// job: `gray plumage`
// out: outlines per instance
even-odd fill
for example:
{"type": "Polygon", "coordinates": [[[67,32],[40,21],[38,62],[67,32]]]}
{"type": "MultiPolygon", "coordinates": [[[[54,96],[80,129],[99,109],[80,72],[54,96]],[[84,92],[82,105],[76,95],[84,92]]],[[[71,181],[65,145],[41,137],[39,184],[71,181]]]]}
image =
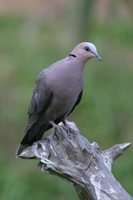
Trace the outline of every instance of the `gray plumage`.
{"type": "Polygon", "coordinates": [[[65,58],[59,61],[58,61],[42,71],[37,78],[34,90],[32,96],[28,111],[28,119],[27,126],[25,131],[25,135],[18,150],[17,155],[19,155],[23,149],[25,147],[30,145],[34,142],[41,139],[45,131],[52,127],[51,122],[58,123],[65,120],[67,116],[71,113],[79,102],[82,96],[83,86],[83,72],[85,63],[91,58],[96,57],[99,61],[101,59],[97,52],[96,47],[92,43],[84,42],[76,46],[70,54],[65,58]]]}

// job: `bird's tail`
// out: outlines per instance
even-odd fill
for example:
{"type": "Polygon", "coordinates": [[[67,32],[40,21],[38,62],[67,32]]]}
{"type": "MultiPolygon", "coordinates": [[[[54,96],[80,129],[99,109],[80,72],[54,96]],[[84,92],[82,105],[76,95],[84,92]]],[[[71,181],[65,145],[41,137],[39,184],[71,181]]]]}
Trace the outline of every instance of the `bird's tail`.
{"type": "Polygon", "coordinates": [[[47,124],[47,125],[41,127],[37,126],[32,127],[32,129],[28,130],[25,135],[21,142],[21,143],[17,151],[16,156],[19,157],[23,158],[22,151],[23,153],[24,149],[27,149],[25,148],[30,146],[35,142],[41,139],[45,131],[47,131],[50,127],[51,129],[51,125],[47,124]]]}
{"type": "Polygon", "coordinates": [[[27,145],[20,144],[20,145],[17,150],[16,155],[16,157],[21,158],[25,158],[25,156],[23,156],[22,151],[23,153],[24,149],[27,149],[25,148],[29,146],[27,145]]]}

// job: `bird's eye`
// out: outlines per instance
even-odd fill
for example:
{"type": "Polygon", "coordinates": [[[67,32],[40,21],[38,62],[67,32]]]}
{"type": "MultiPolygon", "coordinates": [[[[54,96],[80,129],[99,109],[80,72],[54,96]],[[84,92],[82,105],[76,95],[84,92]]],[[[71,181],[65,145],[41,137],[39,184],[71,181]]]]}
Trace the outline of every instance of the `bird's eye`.
{"type": "Polygon", "coordinates": [[[86,46],[83,48],[87,51],[90,51],[90,48],[87,46],[86,46]]]}

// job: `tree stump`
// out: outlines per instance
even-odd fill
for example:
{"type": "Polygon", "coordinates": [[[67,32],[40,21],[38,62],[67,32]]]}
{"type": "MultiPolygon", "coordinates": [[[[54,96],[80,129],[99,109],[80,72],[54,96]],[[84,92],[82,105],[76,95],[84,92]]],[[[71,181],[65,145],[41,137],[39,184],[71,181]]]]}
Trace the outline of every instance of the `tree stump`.
{"type": "Polygon", "coordinates": [[[130,145],[130,143],[118,144],[104,151],[101,151],[98,144],[95,142],[90,142],[84,137],[80,133],[75,124],[71,122],[67,122],[67,127],[60,123],[54,131],[49,137],[36,142],[31,146],[24,149],[19,156],[21,158],[33,158],[39,160],[39,165],[43,171],[60,177],[72,182],[80,200],[129,200],[133,199],[125,190],[115,178],[111,172],[112,165],[115,159],[119,157],[130,145]]]}

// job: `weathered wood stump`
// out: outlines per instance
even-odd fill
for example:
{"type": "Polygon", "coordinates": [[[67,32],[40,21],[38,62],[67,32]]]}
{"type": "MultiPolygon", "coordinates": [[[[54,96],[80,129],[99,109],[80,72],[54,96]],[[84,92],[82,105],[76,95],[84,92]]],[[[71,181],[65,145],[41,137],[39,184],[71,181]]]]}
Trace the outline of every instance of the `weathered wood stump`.
{"type": "Polygon", "coordinates": [[[115,159],[121,155],[130,145],[130,143],[118,144],[102,152],[96,142],[90,143],[86,138],[82,136],[74,123],[68,122],[69,128],[67,128],[61,122],[50,136],[34,143],[31,147],[27,147],[18,157],[29,158],[33,157],[39,160],[39,165],[44,172],[46,171],[54,175],[64,178],[73,183],[78,195],[80,200],[129,200],[133,199],[124,189],[120,184],[114,177],[111,172],[111,168],[113,163],[115,159]]]}

